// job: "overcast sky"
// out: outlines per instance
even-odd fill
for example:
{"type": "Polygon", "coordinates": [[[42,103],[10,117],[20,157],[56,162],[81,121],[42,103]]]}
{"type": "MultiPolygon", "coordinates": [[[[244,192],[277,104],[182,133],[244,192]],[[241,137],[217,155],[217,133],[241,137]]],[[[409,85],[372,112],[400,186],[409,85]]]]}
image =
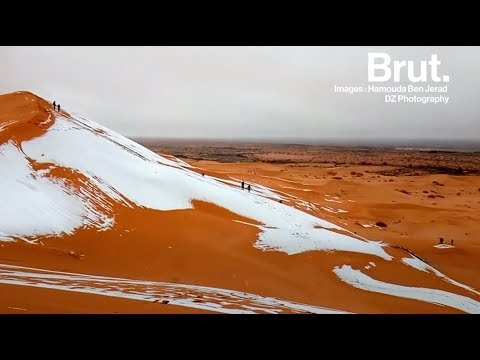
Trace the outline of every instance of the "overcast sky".
{"type": "MultiPolygon", "coordinates": [[[[128,136],[207,138],[290,138],[319,139],[327,137],[366,138],[403,138],[476,139],[480,134],[480,47],[0,47],[0,93],[6,93],[21,90],[28,90],[52,101],[56,100],[67,110],[88,118],[128,136]],[[383,95],[375,94],[350,95],[334,93],[334,86],[367,86],[367,52],[386,52],[395,60],[429,60],[431,54],[437,54],[440,61],[439,74],[449,74],[448,93],[442,95],[451,97],[448,104],[385,104],[383,95]]],[[[397,85],[391,82],[382,85],[397,85]]]]}

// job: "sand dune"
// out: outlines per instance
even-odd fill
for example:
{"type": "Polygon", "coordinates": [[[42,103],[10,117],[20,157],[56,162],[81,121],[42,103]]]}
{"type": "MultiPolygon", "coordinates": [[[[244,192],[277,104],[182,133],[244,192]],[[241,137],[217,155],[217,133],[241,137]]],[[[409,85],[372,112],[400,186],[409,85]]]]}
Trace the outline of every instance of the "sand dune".
{"type": "MultiPolygon", "coordinates": [[[[0,176],[0,196],[5,200],[0,210],[0,283],[12,292],[25,292],[25,287],[38,288],[39,294],[47,294],[45,289],[79,294],[68,296],[48,312],[71,312],[75,307],[76,296],[91,295],[77,300],[91,303],[112,301],[108,312],[144,312],[144,301],[158,304],[158,312],[279,313],[293,312],[330,313],[344,312],[391,313],[479,312],[480,295],[469,282],[452,279],[417,258],[410,260],[404,250],[391,247],[385,239],[369,238],[368,233],[360,234],[347,222],[343,226],[339,217],[356,212],[360,205],[334,195],[335,191],[315,183],[292,180],[266,174],[236,173],[227,167],[217,172],[202,164],[194,165],[170,156],[162,156],[94,122],[66,112],[56,113],[50,103],[28,92],[18,92],[0,96],[0,164],[4,170],[0,176]],[[252,191],[241,190],[241,178],[252,184],[252,191]],[[363,272],[346,271],[362,266],[363,272]],[[118,299],[134,300],[120,303],[118,299]]],[[[1,312],[16,312],[13,296],[0,301],[1,312]]],[[[40,295],[37,307],[29,305],[33,313],[42,302],[40,295]]]]}

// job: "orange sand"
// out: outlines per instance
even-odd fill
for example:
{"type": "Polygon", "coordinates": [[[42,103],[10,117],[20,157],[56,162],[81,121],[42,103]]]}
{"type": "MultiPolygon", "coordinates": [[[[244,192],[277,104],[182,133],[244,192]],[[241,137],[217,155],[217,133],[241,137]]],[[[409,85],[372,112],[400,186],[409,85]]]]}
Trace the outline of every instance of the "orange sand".
{"type": "MultiPolygon", "coordinates": [[[[376,279],[404,285],[432,287],[479,299],[466,291],[445,282],[433,275],[420,272],[401,264],[366,255],[342,252],[329,253],[314,251],[291,256],[273,251],[263,252],[253,247],[258,234],[258,229],[231,220],[253,222],[210,203],[195,201],[192,210],[158,211],[138,207],[128,208],[112,201],[113,212],[117,215],[114,229],[101,232],[85,228],[68,237],[40,237],[42,244],[29,244],[22,241],[0,243],[0,263],[80,273],[209,286],[242,291],[341,310],[364,313],[460,313],[456,309],[356,289],[340,281],[331,270],[346,263],[360,269],[376,279]],[[378,266],[367,271],[362,268],[371,260],[378,266]],[[81,258],[70,255],[70,251],[80,254],[81,258]]],[[[363,167],[328,169],[254,163],[228,164],[201,161],[192,163],[207,175],[225,178],[229,175],[276,189],[322,205],[345,209],[349,213],[333,214],[319,210],[312,213],[370,239],[406,246],[453,279],[480,289],[477,260],[480,252],[479,191],[480,180],[477,176],[465,177],[448,176],[400,177],[386,177],[366,174],[363,167]],[[453,237],[456,248],[441,250],[432,247],[442,235],[448,244],[453,237]],[[379,220],[388,223],[387,229],[363,228],[354,222],[373,223],[379,220]],[[429,199],[422,191],[434,189],[446,197],[429,199]],[[340,197],[342,204],[324,201],[325,194],[340,197]],[[328,172],[334,171],[342,180],[334,180],[328,172]],[[432,184],[433,179],[446,185],[440,188],[432,184]],[[309,192],[289,189],[282,186],[313,190],[309,192]],[[363,172],[361,177],[350,175],[351,171],[363,172]],[[410,196],[394,189],[408,190],[410,196]],[[286,182],[270,177],[283,178],[293,182],[286,182]],[[462,189],[462,196],[455,195],[462,189]]],[[[205,311],[170,305],[51,290],[0,284],[3,295],[0,299],[0,312],[81,313],[87,312],[130,313],[162,312],[201,313],[205,311]]],[[[16,119],[0,133],[0,144],[13,139],[17,144],[42,135],[53,122],[54,113],[51,104],[27,92],[0,96],[0,126],[16,119]],[[52,120],[41,125],[50,115],[52,120]]],[[[79,187],[83,175],[59,166],[50,176],[60,177],[79,187]]],[[[410,256],[399,249],[386,249],[395,258],[410,256]]],[[[47,164],[31,163],[39,169],[47,164]]]]}

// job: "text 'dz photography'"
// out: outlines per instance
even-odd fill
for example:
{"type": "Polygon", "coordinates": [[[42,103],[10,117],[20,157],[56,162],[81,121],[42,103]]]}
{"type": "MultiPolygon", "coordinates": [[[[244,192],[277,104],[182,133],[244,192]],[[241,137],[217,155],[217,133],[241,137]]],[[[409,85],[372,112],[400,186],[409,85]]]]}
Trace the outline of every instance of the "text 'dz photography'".
{"type": "Polygon", "coordinates": [[[480,47],[377,46],[325,47],[212,46],[144,47],[5,47],[0,47],[0,314],[480,314],[480,92],[480,47]]]}

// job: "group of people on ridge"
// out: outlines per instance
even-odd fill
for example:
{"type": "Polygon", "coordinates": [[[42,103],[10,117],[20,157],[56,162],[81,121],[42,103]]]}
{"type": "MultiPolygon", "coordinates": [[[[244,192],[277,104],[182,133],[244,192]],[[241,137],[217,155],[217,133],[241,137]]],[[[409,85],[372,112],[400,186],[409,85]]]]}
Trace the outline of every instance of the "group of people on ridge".
{"type": "Polygon", "coordinates": [[[60,104],[57,105],[55,101],[54,100],[53,105],[54,110],[57,110],[57,108],[59,113],[60,111],[60,104]]]}
{"type": "MultiPolygon", "coordinates": [[[[245,189],[245,184],[243,180],[241,184],[242,190],[245,189]]],[[[247,189],[250,193],[251,190],[251,186],[252,185],[248,184],[247,189]]]]}

